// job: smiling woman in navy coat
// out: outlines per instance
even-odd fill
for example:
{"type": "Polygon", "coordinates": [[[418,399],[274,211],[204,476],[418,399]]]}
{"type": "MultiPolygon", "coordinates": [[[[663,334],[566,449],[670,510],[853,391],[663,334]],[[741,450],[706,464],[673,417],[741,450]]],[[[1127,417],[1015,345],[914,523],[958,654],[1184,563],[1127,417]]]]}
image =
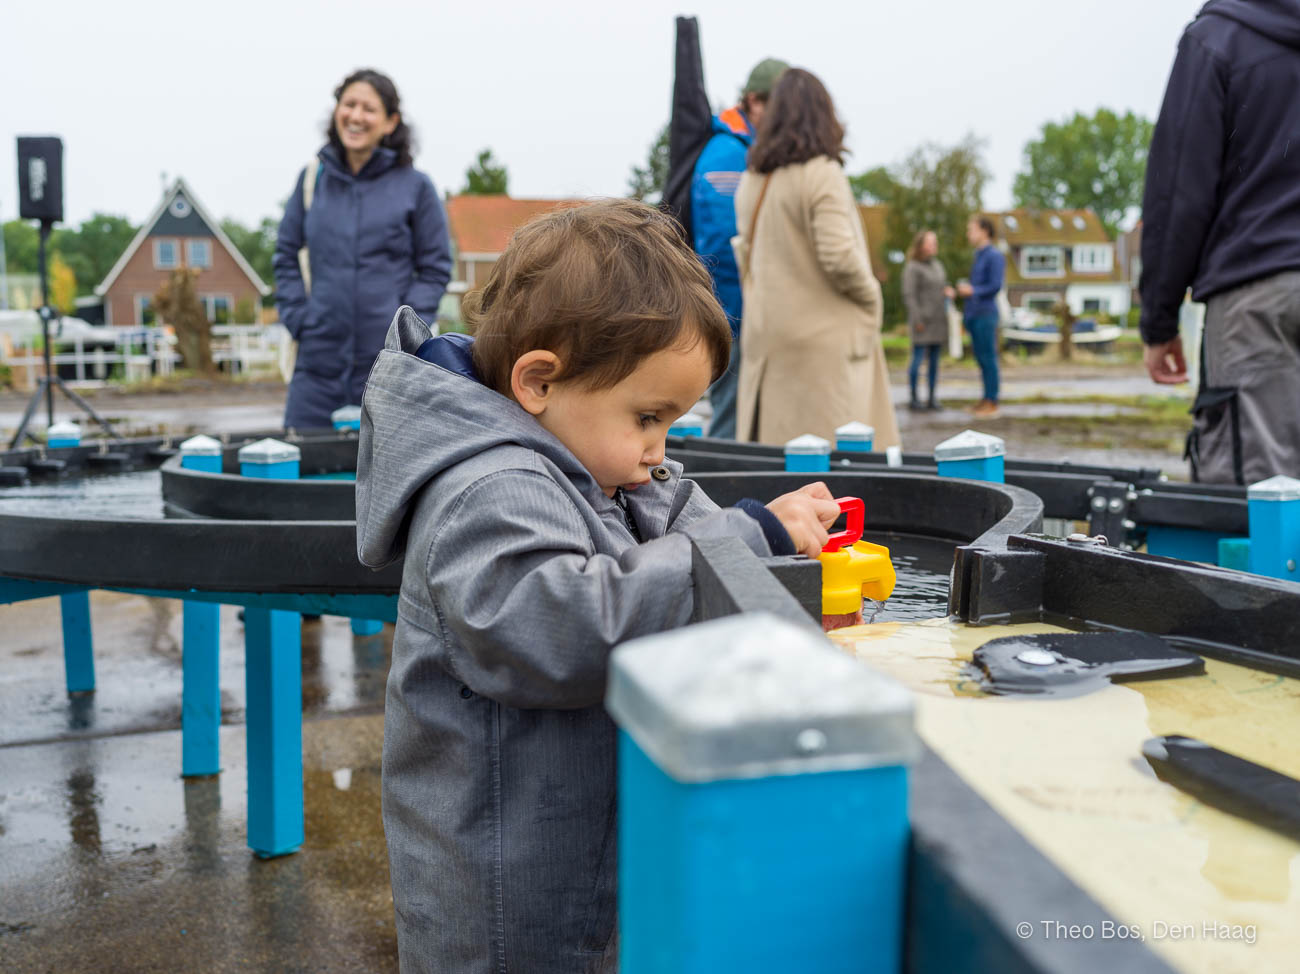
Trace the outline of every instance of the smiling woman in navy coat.
{"type": "Polygon", "coordinates": [[[318,161],[301,172],[279,227],[274,263],[280,321],[300,344],[283,417],[285,428],[329,428],[331,413],[341,406],[360,403],[368,373],[383,344],[392,316],[401,305],[410,305],[424,320],[433,321],[451,274],[451,253],[445,213],[430,177],[412,167],[412,133],[401,117],[399,96],[392,80],[375,70],[361,69],[348,76],[335,91],[336,104],[318,161]],[[298,251],[307,246],[311,285],[304,283],[298,251]],[[304,179],[313,179],[310,207],[304,206],[304,179]]]}

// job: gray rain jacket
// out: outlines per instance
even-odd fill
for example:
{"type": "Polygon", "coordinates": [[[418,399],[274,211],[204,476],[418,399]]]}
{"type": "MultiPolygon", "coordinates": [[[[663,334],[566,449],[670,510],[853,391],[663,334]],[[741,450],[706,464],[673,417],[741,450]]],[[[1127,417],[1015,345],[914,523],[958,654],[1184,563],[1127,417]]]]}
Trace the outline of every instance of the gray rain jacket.
{"type": "Polygon", "coordinates": [[[739,536],[760,556],[771,553],[758,521],[738,509],[721,510],[669,460],[650,483],[628,495],[628,509],[646,543],[636,543],[616,502],[605,496],[578,460],[523,409],[474,379],[463,336],[431,339],[426,323],[405,306],[396,315],[365,390],[357,469],[357,536],[360,561],[376,569],[406,555],[385,709],[383,804],[402,971],[543,974],[614,970],[616,907],[615,728],[602,706],[609,653],[622,640],[683,625],[693,612],[690,537],[739,536]]]}

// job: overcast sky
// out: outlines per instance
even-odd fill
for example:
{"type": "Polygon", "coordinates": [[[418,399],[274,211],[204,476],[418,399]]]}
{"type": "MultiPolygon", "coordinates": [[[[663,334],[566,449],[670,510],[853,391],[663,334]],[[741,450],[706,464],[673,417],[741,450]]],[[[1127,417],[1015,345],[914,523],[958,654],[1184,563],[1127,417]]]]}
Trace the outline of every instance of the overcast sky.
{"type": "Polygon", "coordinates": [[[954,142],[970,130],[987,139],[986,157],[993,175],[984,205],[1007,207],[1023,147],[1045,122],[1103,106],[1155,118],[1180,33],[1202,0],[984,0],[844,0],[840,2],[612,2],[606,0],[488,3],[245,0],[187,3],[170,0],[70,0],[5,5],[3,73],[7,93],[0,119],[0,220],[17,217],[15,135],[61,135],[65,150],[65,217],[73,225],[98,210],[144,221],[158,201],[162,174],[183,176],[212,215],[252,222],[278,212],[300,169],[320,146],[335,84],[357,66],[373,66],[393,76],[421,146],[415,163],[443,190],[459,190],[478,150],[488,146],[508,168],[511,195],[546,197],[620,195],[670,109],[675,14],[693,14],[699,19],[707,87],[716,104],[732,103],[753,62],[772,55],[816,72],[826,83],[848,128],[850,173],[897,161],[923,141],[954,142]]]}

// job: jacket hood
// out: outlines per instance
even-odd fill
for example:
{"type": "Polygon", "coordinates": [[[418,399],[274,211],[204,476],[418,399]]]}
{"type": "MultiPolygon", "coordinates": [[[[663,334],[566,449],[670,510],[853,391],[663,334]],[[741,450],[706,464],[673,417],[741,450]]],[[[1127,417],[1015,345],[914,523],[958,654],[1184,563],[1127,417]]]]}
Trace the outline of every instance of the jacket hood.
{"type": "Polygon", "coordinates": [[[714,115],[712,119],[712,130],[714,134],[722,133],[731,135],[737,138],[747,146],[752,144],[754,137],[753,129],[747,117],[735,107],[719,115],[714,115]]]}
{"type": "Polygon", "coordinates": [[[424,486],[448,468],[494,447],[511,444],[537,452],[570,478],[597,511],[613,504],[574,455],[515,402],[482,384],[472,363],[472,338],[454,333],[433,337],[427,324],[409,307],[398,309],[368,380],[364,394],[357,468],[357,539],[359,560],[373,568],[383,567],[402,555],[410,512],[424,486]]]}
{"type": "Polygon", "coordinates": [[[1215,15],[1233,20],[1281,44],[1294,48],[1300,48],[1300,0],[1210,0],[1201,10],[1197,16],[1215,15]]]}
{"type": "Polygon", "coordinates": [[[395,150],[382,146],[377,147],[359,173],[354,174],[334,145],[327,142],[318,153],[318,157],[325,166],[337,174],[349,180],[372,179],[395,167],[399,156],[395,150]]]}

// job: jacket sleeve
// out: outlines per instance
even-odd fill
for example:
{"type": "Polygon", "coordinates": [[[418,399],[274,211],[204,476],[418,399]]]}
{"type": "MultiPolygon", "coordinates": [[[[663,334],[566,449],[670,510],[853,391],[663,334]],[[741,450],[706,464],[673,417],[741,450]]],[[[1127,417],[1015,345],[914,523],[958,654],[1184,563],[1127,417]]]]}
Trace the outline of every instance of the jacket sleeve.
{"type": "Polygon", "coordinates": [[[972,270],[971,285],[973,298],[994,298],[1003,287],[1005,260],[1000,252],[990,246],[977,260],[972,270]]]}
{"type": "Polygon", "coordinates": [[[426,175],[420,182],[420,194],[414,214],[413,236],[415,259],[415,271],[411,286],[404,302],[428,321],[435,321],[439,305],[451,276],[452,260],[447,222],[444,209],[432,182],[426,175]]]}
{"type": "Polygon", "coordinates": [[[300,269],[298,253],[305,243],[305,212],[303,204],[303,181],[307,171],[305,167],[300,173],[294,189],[285,206],[284,214],[278,228],[273,263],[276,293],[276,302],[279,319],[295,340],[301,335],[308,298],[300,269]]]}
{"type": "Polygon", "coordinates": [[[860,220],[859,215],[850,209],[852,197],[846,186],[846,179],[840,166],[824,159],[825,164],[809,168],[808,226],[816,259],[836,290],[869,310],[878,309],[880,304],[880,288],[871,270],[868,254],[858,244],[858,237],[852,221],[860,220]]]}
{"type": "Polygon", "coordinates": [[[902,290],[904,304],[909,322],[920,321],[922,306],[919,292],[920,274],[914,262],[910,261],[905,265],[903,273],[902,290]]]}
{"type": "Polygon", "coordinates": [[[1178,334],[1178,310],[1196,274],[1200,256],[1215,211],[1223,158],[1226,87],[1223,67],[1195,36],[1184,35],[1176,56],[1152,138],[1147,163],[1142,214],[1141,336],[1148,345],[1167,342],[1178,334]]]}
{"type": "Polygon", "coordinates": [[[740,535],[758,554],[770,553],[755,519],[737,509],[703,512],[699,498],[688,498],[670,534],[628,549],[617,557],[594,552],[587,529],[570,499],[554,481],[538,471],[501,470],[476,482],[459,497],[430,544],[425,574],[440,623],[456,637],[449,643],[460,648],[449,660],[450,670],[474,691],[513,707],[567,709],[594,706],[604,698],[609,652],[624,640],[685,625],[694,609],[690,537],[740,535]],[[528,511],[526,519],[503,513],[528,511]],[[689,509],[699,517],[681,517],[689,509]]]}

